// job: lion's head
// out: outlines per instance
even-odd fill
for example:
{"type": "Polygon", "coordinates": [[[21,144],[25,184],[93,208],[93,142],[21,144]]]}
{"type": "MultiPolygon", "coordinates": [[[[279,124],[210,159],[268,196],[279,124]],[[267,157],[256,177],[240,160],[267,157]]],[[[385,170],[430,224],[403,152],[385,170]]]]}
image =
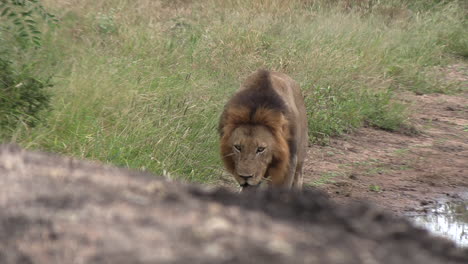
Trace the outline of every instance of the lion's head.
{"type": "Polygon", "coordinates": [[[286,120],[281,112],[264,108],[256,109],[255,113],[251,114],[251,109],[245,108],[230,108],[226,110],[226,117],[225,124],[222,129],[221,146],[221,153],[225,166],[243,188],[249,187],[258,186],[264,181],[273,183],[282,181],[287,167],[287,162],[289,158],[289,154],[287,142],[288,129],[286,120]]]}
{"type": "Polygon", "coordinates": [[[273,157],[272,148],[274,148],[274,138],[271,132],[264,126],[251,126],[243,125],[234,130],[229,140],[229,145],[233,146],[231,154],[235,164],[235,177],[241,186],[257,186],[265,175],[268,166],[271,162],[273,157]]]}

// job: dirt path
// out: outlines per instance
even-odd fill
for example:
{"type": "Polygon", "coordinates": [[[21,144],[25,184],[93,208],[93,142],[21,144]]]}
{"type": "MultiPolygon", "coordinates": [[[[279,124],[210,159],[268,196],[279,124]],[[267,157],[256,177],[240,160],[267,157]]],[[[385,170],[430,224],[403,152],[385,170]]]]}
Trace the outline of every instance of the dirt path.
{"type": "Polygon", "coordinates": [[[403,98],[412,104],[413,113],[411,119],[417,129],[421,133],[414,135],[407,135],[368,128],[363,128],[350,135],[332,139],[329,146],[314,146],[309,149],[309,153],[304,172],[306,185],[316,185],[329,194],[331,198],[339,202],[362,199],[370,201],[380,206],[399,214],[411,211],[422,210],[436,201],[443,199],[455,200],[460,199],[468,199],[468,93],[453,95],[420,95],[404,94],[403,98]]]}

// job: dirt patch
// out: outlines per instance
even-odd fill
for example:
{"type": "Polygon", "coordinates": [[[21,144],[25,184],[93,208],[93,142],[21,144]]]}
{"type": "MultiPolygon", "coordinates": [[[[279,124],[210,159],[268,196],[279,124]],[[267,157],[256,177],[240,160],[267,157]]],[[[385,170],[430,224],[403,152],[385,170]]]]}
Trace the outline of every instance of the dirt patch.
{"type": "Polygon", "coordinates": [[[311,190],[298,193],[274,190],[236,194],[223,189],[210,189],[166,181],[150,175],[42,153],[28,152],[12,146],[0,146],[0,264],[25,263],[203,263],[392,263],[468,263],[468,249],[456,248],[452,242],[433,237],[426,231],[413,227],[407,220],[393,216],[368,205],[340,206],[332,202],[320,192],[311,190]]]}
{"type": "Polygon", "coordinates": [[[417,96],[408,93],[400,96],[412,105],[413,113],[411,117],[415,126],[420,133],[415,135],[407,135],[400,133],[394,133],[368,128],[359,129],[355,133],[331,140],[329,146],[315,146],[310,148],[304,174],[309,185],[317,185],[321,189],[325,191],[335,200],[339,202],[365,199],[399,214],[409,211],[424,210],[437,200],[446,199],[452,200],[461,199],[460,195],[468,192],[468,94],[450,95],[442,95],[438,94],[417,96]]]}

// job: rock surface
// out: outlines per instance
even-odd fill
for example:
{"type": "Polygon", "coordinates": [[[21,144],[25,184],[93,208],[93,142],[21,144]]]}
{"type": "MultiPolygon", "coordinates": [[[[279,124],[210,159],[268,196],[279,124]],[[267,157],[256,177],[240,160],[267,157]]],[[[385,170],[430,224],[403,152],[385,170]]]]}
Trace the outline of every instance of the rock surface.
{"type": "Polygon", "coordinates": [[[0,264],[33,263],[87,263],[138,264],[149,263],[333,263],[396,263],[468,263],[468,249],[457,248],[452,242],[433,237],[425,231],[414,227],[406,220],[392,216],[369,205],[336,205],[319,192],[307,190],[300,194],[280,191],[249,192],[239,195],[223,189],[214,189],[166,181],[148,174],[109,167],[99,164],[43,153],[26,151],[11,145],[2,145],[0,149],[0,264]]]}

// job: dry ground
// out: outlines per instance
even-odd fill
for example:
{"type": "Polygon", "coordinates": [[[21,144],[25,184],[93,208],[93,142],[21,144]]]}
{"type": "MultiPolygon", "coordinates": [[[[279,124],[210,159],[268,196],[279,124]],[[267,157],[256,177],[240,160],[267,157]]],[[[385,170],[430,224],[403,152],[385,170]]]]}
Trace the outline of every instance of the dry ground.
{"type": "Polygon", "coordinates": [[[411,119],[419,134],[395,133],[369,128],[362,128],[349,135],[333,139],[328,146],[314,146],[310,148],[304,174],[309,185],[315,185],[324,190],[335,200],[339,202],[364,199],[397,213],[421,210],[438,200],[468,199],[468,92],[455,95],[443,95],[439,94],[425,95],[402,94],[402,98],[413,105],[411,119]]]}

